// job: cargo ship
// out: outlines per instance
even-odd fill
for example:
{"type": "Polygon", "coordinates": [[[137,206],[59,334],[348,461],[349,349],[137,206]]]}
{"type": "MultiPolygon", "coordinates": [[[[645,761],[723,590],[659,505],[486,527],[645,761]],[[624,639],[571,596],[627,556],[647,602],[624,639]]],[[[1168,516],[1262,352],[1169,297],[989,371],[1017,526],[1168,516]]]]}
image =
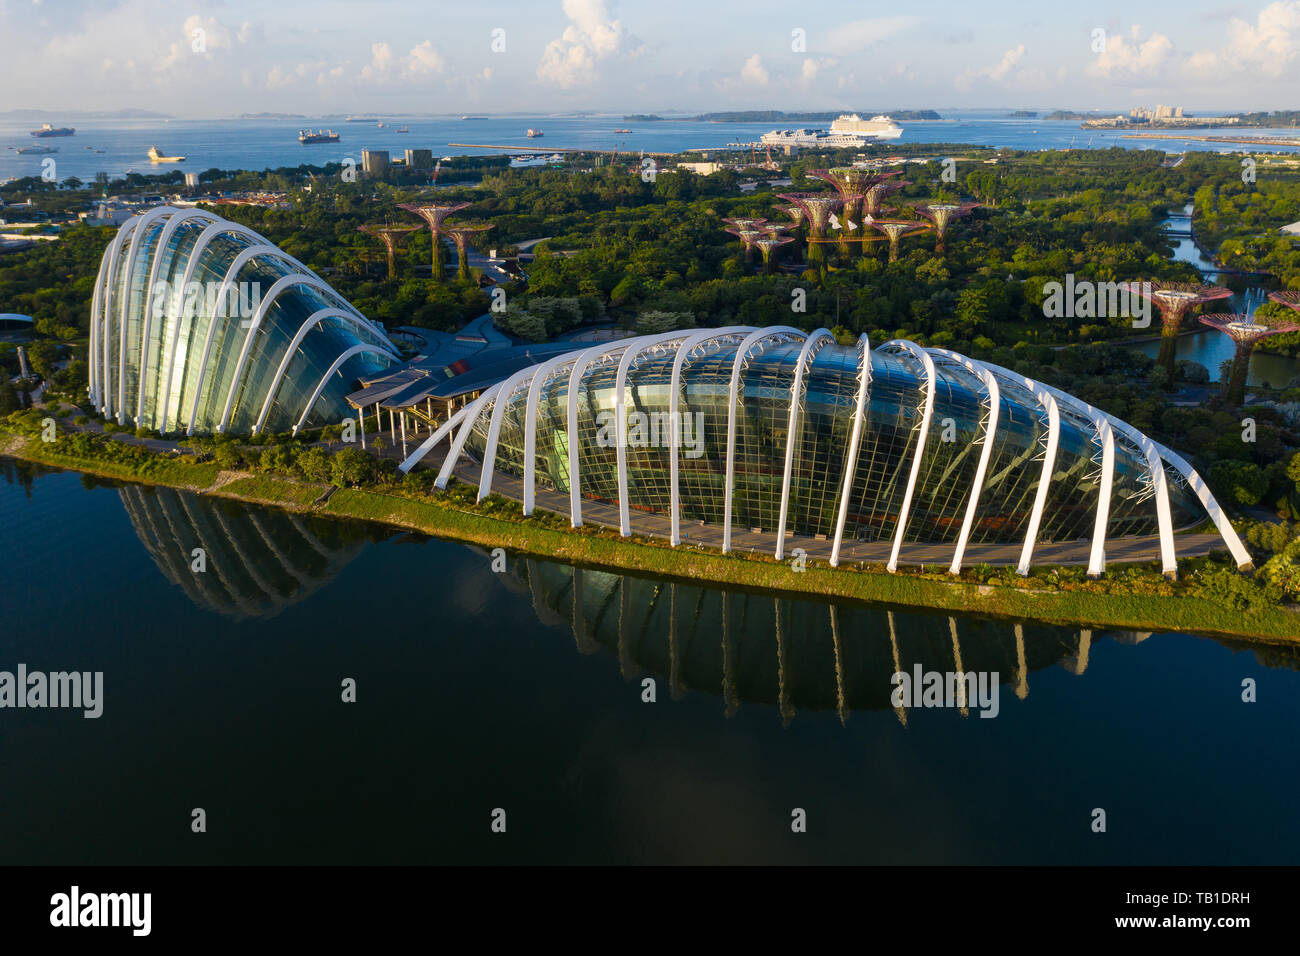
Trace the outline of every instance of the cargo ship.
{"type": "Polygon", "coordinates": [[[330,143],[339,141],[339,135],[331,130],[299,130],[299,143],[306,144],[330,143]]]}
{"type": "Polygon", "coordinates": [[[526,136],[529,138],[538,138],[544,136],[542,129],[529,128],[526,132],[526,136]]]}
{"type": "Polygon", "coordinates": [[[31,131],[30,135],[37,138],[71,136],[75,134],[75,128],[54,128],[50,123],[44,123],[40,130],[31,131]]]}
{"type": "Polygon", "coordinates": [[[33,146],[18,147],[15,151],[19,154],[36,154],[40,155],[57,153],[59,148],[39,145],[31,145],[33,146]]]}
{"type": "Polygon", "coordinates": [[[169,156],[165,155],[159,150],[157,146],[151,146],[148,151],[147,155],[151,163],[175,163],[184,161],[186,156],[169,156]]]}

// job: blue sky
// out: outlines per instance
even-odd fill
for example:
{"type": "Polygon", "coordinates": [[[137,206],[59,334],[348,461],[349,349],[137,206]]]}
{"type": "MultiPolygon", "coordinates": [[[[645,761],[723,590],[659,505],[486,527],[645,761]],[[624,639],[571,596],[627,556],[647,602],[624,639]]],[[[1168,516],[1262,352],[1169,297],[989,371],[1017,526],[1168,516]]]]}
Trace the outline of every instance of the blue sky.
{"type": "Polygon", "coordinates": [[[0,31],[7,54],[0,109],[143,109],[204,117],[253,112],[556,112],[568,110],[657,111],[665,110],[1009,107],[1090,109],[1173,103],[1197,110],[1300,108],[1300,0],[1236,3],[1156,0],[1084,5],[1047,2],[797,3],[755,0],[533,0],[529,2],[425,2],[353,0],[190,2],[183,0],[0,0],[0,31]]]}

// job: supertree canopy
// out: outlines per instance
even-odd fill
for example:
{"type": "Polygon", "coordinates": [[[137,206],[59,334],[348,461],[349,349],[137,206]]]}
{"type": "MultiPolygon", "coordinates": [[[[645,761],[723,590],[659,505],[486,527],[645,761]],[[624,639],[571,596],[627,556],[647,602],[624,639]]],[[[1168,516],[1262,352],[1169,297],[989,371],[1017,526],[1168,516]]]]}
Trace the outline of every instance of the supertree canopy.
{"type": "Polygon", "coordinates": [[[955,219],[966,216],[979,206],[975,203],[936,203],[916,206],[916,212],[928,219],[933,223],[937,235],[936,250],[942,252],[945,246],[946,232],[948,225],[955,219]]]}
{"type": "Polygon", "coordinates": [[[872,216],[878,211],[878,201],[875,210],[870,209],[869,191],[899,175],[899,171],[882,171],[856,167],[838,167],[829,169],[809,170],[806,175],[830,183],[836,190],[841,200],[844,220],[839,237],[843,253],[847,255],[850,241],[861,236],[862,225],[860,216],[865,204],[872,216]]]}
{"type": "Polygon", "coordinates": [[[760,250],[765,268],[770,272],[773,264],[773,253],[782,246],[794,241],[791,237],[768,234],[763,238],[758,239],[754,243],[760,250]]]}
{"type": "Polygon", "coordinates": [[[1226,395],[1228,401],[1234,405],[1240,405],[1244,400],[1251,353],[1259,342],[1270,336],[1300,330],[1300,324],[1277,320],[1259,321],[1254,315],[1238,314],[1212,314],[1200,316],[1200,322],[1227,335],[1233,340],[1235,347],[1231,374],[1226,395]]]}
{"type": "Polygon", "coordinates": [[[395,249],[403,242],[409,234],[419,230],[419,226],[395,226],[375,224],[368,224],[357,227],[359,231],[379,238],[384,244],[387,254],[387,274],[389,279],[395,278],[395,249]]]}
{"type": "Polygon", "coordinates": [[[481,223],[468,223],[466,224],[457,224],[443,227],[442,232],[452,239],[457,249],[458,255],[458,277],[462,279],[469,279],[471,274],[469,269],[467,253],[467,244],[474,236],[483,234],[495,227],[491,224],[481,223]]]}
{"type": "MultiPolygon", "coordinates": [[[[752,249],[757,241],[765,237],[767,233],[751,226],[738,227],[734,226],[723,231],[725,231],[738,237],[742,243],[745,251],[745,258],[748,263],[752,258],[752,249]]],[[[746,220],[751,223],[757,222],[753,220],[746,220]]]]}
{"type": "Polygon", "coordinates": [[[1176,341],[1183,318],[1191,309],[1210,302],[1230,297],[1233,292],[1225,287],[1204,285],[1192,283],[1154,282],[1128,282],[1129,293],[1148,299],[1160,311],[1162,322],[1160,348],[1156,363],[1167,371],[1169,383],[1174,382],[1176,341]]]}
{"type": "Polygon", "coordinates": [[[868,224],[886,235],[889,240],[889,262],[894,263],[897,259],[900,241],[905,236],[924,231],[930,228],[929,223],[912,220],[869,219],[868,224]]]}
{"type": "Polygon", "coordinates": [[[801,208],[808,227],[807,241],[809,246],[808,257],[810,261],[819,261],[821,257],[820,244],[827,241],[826,231],[832,215],[841,208],[843,201],[838,197],[823,193],[791,193],[777,195],[781,198],[793,203],[801,208]]]}
{"type": "Polygon", "coordinates": [[[431,203],[427,204],[415,203],[402,204],[398,207],[422,217],[426,222],[432,235],[432,253],[431,266],[433,279],[440,280],[444,277],[443,268],[441,234],[443,221],[449,216],[471,205],[468,201],[458,203],[431,203]]]}
{"type": "Polygon", "coordinates": [[[874,217],[880,214],[883,200],[888,195],[910,184],[906,181],[891,178],[882,180],[873,184],[864,191],[864,209],[866,214],[874,217]]]}

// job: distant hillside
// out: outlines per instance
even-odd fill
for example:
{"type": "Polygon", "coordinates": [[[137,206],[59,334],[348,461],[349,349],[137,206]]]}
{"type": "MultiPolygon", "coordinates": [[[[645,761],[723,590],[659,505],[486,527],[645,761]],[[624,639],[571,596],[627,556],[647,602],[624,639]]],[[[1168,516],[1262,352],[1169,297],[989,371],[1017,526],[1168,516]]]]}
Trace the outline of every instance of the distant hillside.
{"type": "Polygon", "coordinates": [[[1071,111],[1061,110],[1057,110],[1044,117],[1047,120],[1082,120],[1092,118],[1084,114],[1071,111]]]}
{"type": "Polygon", "coordinates": [[[622,117],[623,121],[628,122],[655,122],[664,121],[665,118],[656,114],[631,114],[622,117]]]}
{"type": "MultiPolygon", "coordinates": [[[[785,123],[829,123],[844,113],[853,111],[838,110],[825,112],[744,111],[706,113],[689,118],[698,121],[721,122],[760,122],[780,124],[785,123]]],[[[897,110],[883,112],[897,121],[918,121],[943,119],[938,113],[932,110],[897,110]]],[[[858,110],[859,116],[868,117],[880,114],[881,110],[858,110]]]]}
{"type": "Polygon", "coordinates": [[[81,119],[163,119],[172,118],[167,114],[147,110],[125,109],[113,111],[61,110],[29,109],[25,108],[0,112],[0,117],[19,119],[32,119],[48,121],[51,116],[64,120],[81,119]]]}
{"type": "Polygon", "coordinates": [[[1009,118],[1037,118],[1038,114],[1037,111],[1017,110],[1009,114],[1009,118]]]}

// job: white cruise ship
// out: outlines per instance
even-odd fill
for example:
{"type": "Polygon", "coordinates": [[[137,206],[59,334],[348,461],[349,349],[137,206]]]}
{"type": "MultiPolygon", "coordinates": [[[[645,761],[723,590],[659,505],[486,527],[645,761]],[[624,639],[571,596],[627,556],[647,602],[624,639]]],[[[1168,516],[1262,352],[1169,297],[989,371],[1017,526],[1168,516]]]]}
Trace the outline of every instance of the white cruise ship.
{"type": "Polygon", "coordinates": [[[789,145],[818,148],[852,148],[864,146],[868,141],[897,139],[904,132],[890,117],[882,115],[875,116],[870,120],[864,120],[857,114],[842,114],[832,124],[830,130],[817,129],[774,130],[761,136],[761,144],[779,146],[789,145]]]}

